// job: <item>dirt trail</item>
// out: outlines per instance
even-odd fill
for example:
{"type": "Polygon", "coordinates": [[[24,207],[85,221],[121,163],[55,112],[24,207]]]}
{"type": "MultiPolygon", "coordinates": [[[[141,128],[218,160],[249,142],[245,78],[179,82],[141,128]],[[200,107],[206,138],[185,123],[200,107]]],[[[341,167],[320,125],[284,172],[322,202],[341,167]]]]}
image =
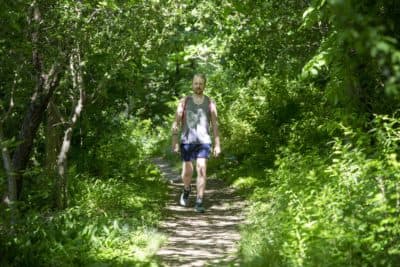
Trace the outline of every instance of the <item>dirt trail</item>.
{"type": "Polygon", "coordinates": [[[237,242],[241,239],[238,231],[239,225],[243,223],[244,217],[243,211],[245,203],[240,197],[236,195],[233,189],[225,185],[223,181],[217,179],[212,177],[208,179],[204,205],[206,209],[206,213],[200,214],[196,213],[193,207],[195,200],[195,183],[192,184],[192,191],[189,207],[182,207],[178,205],[178,201],[183,185],[180,179],[180,175],[169,166],[167,162],[161,159],[155,159],[155,162],[159,167],[165,178],[169,180],[170,193],[170,197],[166,207],[168,216],[161,224],[160,231],[168,236],[168,240],[164,246],[157,253],[163,266],[239,266],[239,262],[237,258],[237,242]]]}

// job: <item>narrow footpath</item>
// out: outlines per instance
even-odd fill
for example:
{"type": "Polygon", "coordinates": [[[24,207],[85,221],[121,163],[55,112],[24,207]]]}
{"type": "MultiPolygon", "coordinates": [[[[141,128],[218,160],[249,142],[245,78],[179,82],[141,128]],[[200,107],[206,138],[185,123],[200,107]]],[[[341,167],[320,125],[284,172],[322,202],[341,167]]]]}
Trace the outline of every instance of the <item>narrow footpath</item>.
{"type": "Polygon", "coordinates": [[[164,159],[157,158],[154,161],[159,167],[164,176],[169,182],[169,189],[170,195],[169,200],[166,206],[167,218],[162,222],[159,230],[168,237],[167,241],[157,254],[163,266],[182,266],[186,267],[193,266],[239,266],[239,261],[237,257],[239,234],[239,227],[244,221],[244,210],[245,202],[235,193],[234,189],[226,185],[223,181],[211,176],[207,182],[204,205],[206,209],[205,213],[201,214],[195,212],[194,209],[195,196],[196,192],[195,185],[195,178],[193,181],[189,207],[180,207],[178,201],[183,185],[180,179],[180,174],[172,169],[164,159]]]}

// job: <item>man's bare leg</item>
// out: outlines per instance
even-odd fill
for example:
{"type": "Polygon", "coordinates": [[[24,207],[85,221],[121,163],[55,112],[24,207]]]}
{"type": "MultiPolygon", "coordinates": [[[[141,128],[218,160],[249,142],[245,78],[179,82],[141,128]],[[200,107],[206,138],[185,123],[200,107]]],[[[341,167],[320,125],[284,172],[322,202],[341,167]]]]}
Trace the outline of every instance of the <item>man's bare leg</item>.
{"type": "Polygon", "coordinates": [[[182,180],[184,184],[185,189],[189,190],[193,174],[193,165],[191,161],[185,161],[183,162],[182,171],[182,180]]]}
{"type": "Polygon", "coordinates": [[[182,174],[182,178],[184,185],[184,189],[180,197],[180,205],[184,206],[188,206],[189,202],[189,195],[191,190],[191,186],[190,186],[193,173],[193,165],[191,161],[186,161],[188,162],[183,162],[182,174]]]}
{"type": "Polygon", "coordinates": [[[206,184],[206,167],[207,159],[205,158],[198,158],[196,162],[197,176],[197,199],[198,199],[202,200],[204,195],[206,184]]]}

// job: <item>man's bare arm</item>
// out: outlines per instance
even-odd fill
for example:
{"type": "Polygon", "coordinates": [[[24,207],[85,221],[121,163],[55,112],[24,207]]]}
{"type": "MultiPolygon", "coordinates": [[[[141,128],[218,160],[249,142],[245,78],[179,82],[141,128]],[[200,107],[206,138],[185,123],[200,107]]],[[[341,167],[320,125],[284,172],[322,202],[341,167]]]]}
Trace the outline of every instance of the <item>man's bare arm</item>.
{"type": "Polygon", "coordinates": [[[213,153],[216,157],[221,153],[220,142],[219,132],[218,125],[218,118],[216,105],[214,101],[211,101],[210,107],[211,117],[211,122],[213,131],[214,141],[214,146],[213,153]]]}
{"type": "Polygon", "coordinates": [[[182,119],[184,108],[184,99],[181,99],[178,104],[177,111],[176,109],[175,117],[174,121],[172,125],[172,151],[176,153],[180,152],[179,151],[179,147],[178,138],[179,132],[182,126],[182,119]]]}

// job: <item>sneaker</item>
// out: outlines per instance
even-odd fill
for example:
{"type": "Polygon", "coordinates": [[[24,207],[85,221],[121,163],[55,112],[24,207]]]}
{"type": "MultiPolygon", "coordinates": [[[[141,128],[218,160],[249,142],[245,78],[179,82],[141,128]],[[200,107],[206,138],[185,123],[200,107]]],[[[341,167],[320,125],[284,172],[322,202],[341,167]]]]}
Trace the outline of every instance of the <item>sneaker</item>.
{"type": "Polygon", "coordinates": [[[191,190],[189,189],[190,190],[183,189],[183,191],[180,197],[180,205],[183,206],[187,207],[189,203],[189,195],[191,190]]]}
{"type": "Polygon", "coordinates": [[[204,213],[205,211],[205,209],[202,202],[196,202],[195,207],[195,211],[198,213],[204,213]]]}

